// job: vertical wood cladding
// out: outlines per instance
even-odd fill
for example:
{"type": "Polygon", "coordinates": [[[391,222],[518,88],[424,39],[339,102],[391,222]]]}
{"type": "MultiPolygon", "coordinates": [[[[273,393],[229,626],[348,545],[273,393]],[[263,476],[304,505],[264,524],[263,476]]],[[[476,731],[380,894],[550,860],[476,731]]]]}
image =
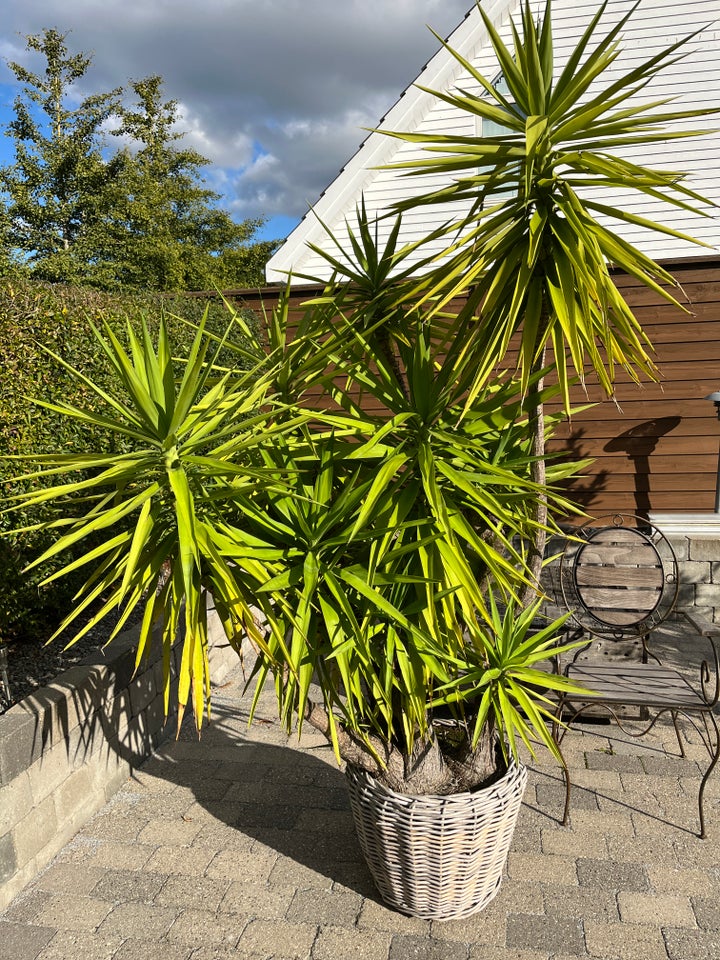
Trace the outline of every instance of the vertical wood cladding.
{"type": "MultiPolygon", "coordinates": [[[[576,458],[594,457],[594,464],[572,488],[574,495],[593,517],[616,511],[645,513],[649,510],[668,512],[713,512],[720,431],[713,404],[703,398],[720,389],[720,259],[700,258],[664,264],[681,284],[690,313],[675,308],[631,277],[619,274],[616,281],[656,349],[656,361],[661,373],[660,382],[636,385],[623,373],[617,379],[615,401],[604,399],[597,385],[589,380],[586,394],[577,387],[573,398],[577,404],[592,402],[597,405],[578,413],[558,430],[552,448],[569,451],[576,458]]],[[[262,314],[262,303],[268,311],[277,298],[277,287],[257,291],[229,291],[229,297],[262,314]]],[[[314,286],[293,287],[291,316],[298,317],[302,303],[318,291],[314,286]]]]}

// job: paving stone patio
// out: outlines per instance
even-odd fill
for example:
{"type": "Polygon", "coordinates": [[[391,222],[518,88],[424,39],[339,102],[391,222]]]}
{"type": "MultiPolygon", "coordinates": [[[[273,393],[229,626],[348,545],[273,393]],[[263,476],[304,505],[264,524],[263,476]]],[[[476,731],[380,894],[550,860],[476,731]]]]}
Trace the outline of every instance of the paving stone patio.
{"type": "Polygon", "coordinates": [[[151,758],[0,917],[0,960],[412,960],[565,960],[584,956],[601,960],[714,960],[720,956],[720,777],[710,783],[705,797],[709,839],[696,838],[698,765],[706,759],[695,730],[686,727],[688,760],[679,761],[673,728],[662,724],[644,741],[632,741],[614,727],[598,724],[572,730],[563,744],[576,782],[570,827],[558,824],[564,798],[560,773],[550,759],[530,760],[530,780],[502,887],[493,904],[472,919],[439,923],[407,918],[384,907],[378,899],[355,838],[342,775],[323,739],[311,730],[288,741],[275,720],[273,699],[262,697],[255,725],[249,731],[239,669],[214,694],[214,719],[199,743],[190,727],[151,758]]]}

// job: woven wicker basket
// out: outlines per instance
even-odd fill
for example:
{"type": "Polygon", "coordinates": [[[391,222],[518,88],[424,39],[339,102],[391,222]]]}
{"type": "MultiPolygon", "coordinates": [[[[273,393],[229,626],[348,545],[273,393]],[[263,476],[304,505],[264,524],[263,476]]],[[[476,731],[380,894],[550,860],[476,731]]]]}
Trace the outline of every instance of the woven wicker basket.
{"type": "Polygon", "coordinates": [[[446,796],[411,796],[398,794],[382,786],[366,772],[349,765],[346,771],[352,812],[360,844],[378,890],[386,903],[402,912],[425,919],[446,920],[466,917],[481,910],[493,899],[499,888],[527,780],[526,767],[512,765],[501,779],[485,789],[446,796]]]}

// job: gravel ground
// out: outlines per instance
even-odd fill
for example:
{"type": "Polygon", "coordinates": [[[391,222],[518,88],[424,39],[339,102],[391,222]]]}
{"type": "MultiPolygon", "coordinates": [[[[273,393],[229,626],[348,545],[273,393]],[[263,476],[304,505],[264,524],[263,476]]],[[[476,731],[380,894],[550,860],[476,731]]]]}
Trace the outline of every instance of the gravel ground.
{"type": "MultiPolygon", "coordinates": [[[[106,622],[90,630],[88,634],[67,650],[63,649],[64,641],[62,637],[47,645],[24,642],[9,643],[6,648],[8,665],[7,669],[10,698],[8,699],[4,676],[0,670],[0,715],[5,711],[38,688],[46,685],[67,669],[82,662],[85,657],[101,648],[112,629],[112,622],[109,617],[106,622]]],[[[132,625],[132,617],[126,626],[132,625]]]]}

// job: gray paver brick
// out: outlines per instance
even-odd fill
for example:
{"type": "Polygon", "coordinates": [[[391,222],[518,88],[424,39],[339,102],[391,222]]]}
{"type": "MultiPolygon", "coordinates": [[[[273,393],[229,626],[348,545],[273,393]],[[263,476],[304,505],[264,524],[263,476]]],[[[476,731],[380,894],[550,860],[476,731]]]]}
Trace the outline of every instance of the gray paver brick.
{"type": "Polygon", "coordinates": [[[718,896],[711,898],[691,898],[691,902],[696,918],[699,927],[707,930],[720,930],[720,909],[718,903],[718,896]]]}
{"type": "Polygon", "coordinates": [[[622,788],[621,774],[615,770],[587,769],[573,767],[571,771],[571,778],[573,787],[580,787],[590,790],[606,792],[620,792],[622,788]]]}
{"type": "Polygon", "coordinates": [[[444,921],[432,921],[431,936],[436,939],[481,944],[493,949],[499,948],[505,944],[506,919],[508,915],[521,912],[542,914],[544,910],[542,886],[536,883],[513,882],[505,880],[496,897],[482,910],[466,918],[444,921]]]}
{"type": "Polygon", "coordinates": [[[201,946],[194,950],[191,956],[191,960],[268,960],[268,954],[246,951],[240,948],[217,945],[201,946]]]}
{"type": "Polygon", "coordinates": [[[596,836],[601,835],[609,839],[615,837],[623,837],[630,838],[635,836],[635,830],[631,815],[626,811],[615,809],[611,812],[604,810],[598,812],[579,810],[573,811],[571,806],[570,820],[573,831],[579,834],[591,833],[596,836]]]}
{"type": "Polygon", "coordinates": [[[362,906],[362,897],[358,894],[342,890],[334,889],[329,892],[324,890],[298,891],[293,900],[287,912],[287,920],[320,924],[336,924],[346,926],[354,926],[362,906]]]}
{"type": "Polygon", "coordinates": [[[265,919],[284,919],[296,892],[295,888],[291,886],[271,885],[238,881],[230,884],[219,906],[219,912],[243,915],[249,920],[254,918],[265,919]]]}
{"type": "Polygon", "coordinates": [[[165,906],[188,907],[201,907],[207,910],[216,910],[225,895],[230,883],[227,879],[198,876],[189,876],[174,874],[167,878],[160,891],[154,899],[154,903],[165,906]]]}
{"type": "Polygon", "coordinates": [[[593,919],[609,922],[620,920],[615,896],[612,892],[601,890],[596,887],[581,887],[576,889],[565,888],[561,890],[549,889],[545,894],[545,911],[548,915],[572,918],[577,918],[582,920],[593,919]]]}
{"type": "Polygon", "coordinates": [[[692,927],[696,926],[695,916],[688,898],[680,896],[662,895],[663,896],[625,891],[618,894],[618,902],[621,919],[629,923],[663,925],[681,927],[692,927]]]}
{"type": "Polygon", "coordinates": [[[124,817],[114,818],[107,815],[107,808],[93,818],[82,830],[82,835],[91,838],[100,838],[104,841],[115,841],[128,844],[136,842],[140,833],[147,824],[147,820],[130,817],[124,817]]]}
{"type": "Polygon", "coordinates": [[[339,960],[339,958],[352,958],[352,960],[388,960],[391,938],[389,934],[365,932],[342,927],[326,926],[321,929],[312,949],[312,960],[339,960]]]}
{"type": "Polygon", "coordinates": [[[578,956],[584,953],[585,945],[581,922],[572,918],[521,914],[508,916],[507,925],[507,946],[526,949],[544,950],[578,956]]]}
{"type": "Polygon", "coordinates": [[[295,960],[307,960],[318,933],[317,925],[310,924],[293,923],[285,921],[277,922],[261,920],[252,920],[242,933],[239,945],[241,949],[274,957],[291,958],[295,960]]]}
{"type": "Polygon", "coordinates": [[[252,834],[266,846],[302,863],[310,865],[316,869],[327,866],[328,869],[339,860],[360,861],[362,856],[359,846],[354,836],[348,837],[346,843],[338,844],[337,837],[324,835],[318,832],[308,832],[304,833],[291,829],[272,829],[256,828],[252,834]]]}
{"type": "Polygon", "coordinates": [[[143,868],[153,853],[155,848],[146,845],[134,844],[123,844],[110,841],[95,844],[92,849],[89,866],[138,871],[143,868]]]}
{"type": "Polygon", "coordinates": [[[39,954],[37,960],[83,960],[114,960],[123,942],[121,936],[108,939],[98,937],[98,934],[73,931],[62,931],[57,933],[44,949],[39,954]]]}
{"type": "Polygon", "coordinates": [[[663,839],[647,837],[627,836],[610,836],[606,837],[609,859],[621,863],[630,863],[647,864],[655,862],[663,862],[674,865],[678,864],[678,858],[673,846],[663,839]]]}
{"type": "Polygon", "coordinates": [[[142,829],[137,837],[138,843],[161,846],[189,846],[201,828],[201,824],[178,817],[170,819],[157,819],[149,821],[142,829]]]}
{"type": "Polygon", "coordinates": [[[102,935],[106,936],[118,934],[127,936],[128,932],[132,931],[141,932],[144,938],[161,938],[165,936],[177,917],[179,911],[173,908],[144,904],[136,901],[128,903],[121,903],[113,908],[101,925],[98,932],[102,935]]]}
{"type": "Polygon", "coordinates": [[[580,849],[587,857],[602,858],[607,858],[608,854],[606,837],[586,833],[580,836],[573,830],[568,827],[562,827],[558,829],[547,828],[543,830],[541,843],[543,853],[564,856],[576,856],[580,849]]]}
{"type": "Polygon", "coordinates": [[[42,948],[49,942],[56,932],[55,927],[45,926],[33,926],[0,920],[0,960],[34,960],[42,948]]]}
{"type": "Polygon", "coordinates": [[[449,941],[435,941],[413,935],[399,935],[392,938],[389,954],[389,960],[466,960],[468,953],[468,949],[466,945],[449,941]]]}
{"type": "MultiPolygon", "coordinates": [[[[524,814],[524,807],[514,833],[511,849],[540,850],[541,844],[542,830],[548,826],[548,820],[552,815],[538,813],[534,815],[532,820],[524,814]]],[[[559,815],[559,808],[555,811],[559,815]]]]}
{"type": "Polygon", "coordinates": [[[432,936],[436,940],[458,942],[466,944],[473,943],[479,943],[494,947],[504,945],[505,941],[506,911],[502,909],[497,909],[493,901],[489,906],[480,912],[470,917],[461,919],[444,921],[433,921],[431,930],[432,936]]]}
{"type": "MultiPolygon", "coordinates": [[[[206,875],[213,877],[226,878],[232,881],[237,879],[241,876],[248,882],[258,882],[265,881],[269,878],[278,859],[278,853],[269,851],[254,851],[250,854],[240,854],[235,850],[211,854],[211,859],[205,871],[206,875]]],[[[193,848],[200,850],[205,848],[193,848]]]]}
{"type": "Polygon", "coordinates": [[[166,876],[147,872],[115,870],[108,870],[98,881],[92,892],[94,896],[104,900],[115,902],[139,901],[148,902],[153,901],[165,882],[166,876]]]}
{"type": "Polygon", "coordinates": [[[649,925],[636,925],[625,923],[602,924],[591,920],[585,923],[585,934],[588,951],[592,957],[606,958],[613,957],[619,960],[667,960],[667,954],[661,930],[657,927],[649,925]]]}
{"type": "Polygon", "coordinates": [[[648,865],[647,872],[652,888],[659,893],[683,894],[690,897],[720,895],[720,879],[712,876],[705,870],[695,869],[648,865]]]}
{"type": "MultiPolygon", "coordinates": [[[[553,810],[562,811],[565,800],[565,788],[561,785],[551,785],[539,784],[536,791],[537,795],[537,801],[541,808],[549,811],[553,810]]],[[[581,788],[573,784],[571,795],[571,806],[576,809],[591,810],[598,810],[598,799],[596,793],[590,789],[581,788]]]]}
{"type": "Polygon", "coordinates": [[[346,842],[347,838],[354,837],[354,828],[352,815],[349,809],[330,810],[324,809],[318,818],[318,808],[301,810],[294,828],[302,831],[309,830],[321,831],[323,834],[334,835],[339,843],[346,842]]]}
{"type": "Polygon", "coordinates": [[[490,948],[480,944],[470,944],[469,960],[577,960],[577,958],[564,957],[558,954],[549,955],[547,951],[521,950],[494,947],[490,948]]]}
{"type": "Polygon", "coordinates": [[[255,839],[233,827],[221,822],[220,817],[210,817],[208,813],[199,811],[193,807],[188,810],[188,815],[198,819],[202,822],[202,827],[193,841],[192,847],[201,846],[212,849],[213,853],[230,850],[249,852],[255,844],[255,839]]]}
{"type": "MultiPolygon", "coordinates": [[[[713,841],[712,836],[703,842],[697,836],[677,835],[672,840],[671,848],[679,865],[712,869],[718,866],[720,859],[717,843],[713,841]]],[[[656,862],[662,862],[662,858],[656,857],[656,862]]],[[[668,850],[668,844],[663,846],[668,850]]]]}
{"type": "Polygon", "coordinates": [[[7,907],[2,919],[22,923],[32,922],[43,907],[48,903],[52,896],[49,892],[31,888],[27,888],[7,907]]]}
{"type": "Polygon", "coordinates": [[[260,805],[256,803],[225,803],[224,807],[232,811],[233,821],[240,830],[247,832],[257,828],[265,828],[286,831],[292,830],[296,825],[300,812],[297,807],[286,804],[278,804],[260,805]]]}
{"type": "Polygon", "coordinates": [[[53,863],[69,863],[89,865],[96,855],[99,849],[105,846],[106,842],[94,837],[89,837],[82,834],[76,834],[65,847],[56,854],[53,863]]]}
{"type": "Polygon", "coordinates": [[[580,885],[590,887],[597,887],[603,890],[620,890],[643,891],[648,890],[648,878],[642,865],[629,863],[617,863],[611,860],[577,859],[577,873],[580,885]]]}
{"type": "Polygon", "coordinates": [[[575,860],[570,857],[564,857],[538,853],[529,853],[522,851],[511,851],[508,860],[508,874],[510,878],[524,880],[530,877],[541,883],[556,883],[562,885],[572,886],[578,883],[575,860]]]}
{"type": "Polygon", "coordinates": [[[698,831],[697,811],[684,804],[679,816],[666,819],[660,806],[649,808],[643,803],[643,811],[632,812],[631,816],[636,835],[641,838],[663,838],[669,847],[679,830],[698,831]]]}
{"type": "Polygon", "coordinates": [[[130,939],[125,941],[113,958],[113,960],[188,960],[193,954],[192,948],[186,945],[163,942],[130,939]]]}
{"type": "Polygon", "coordinates": [[[37,878],[35,885],[40,890],[77,895],[83,895],[90,894],[105,872],[102,868],[86,864],[56,863],[52,865],[37,878]]]}
{"type": "MultiPolygon", "coordinates": [[[[621,774],[622,791],[636,803],[640,805],[645,800],[649,805],[655,801],[659,803],[666,803],[674,801],[682,801],[687,806],[692,804],[688,792],[684,789],[681,781],[678,777],[641,775],[621,774]]],[[[696,795],[699,783],[699,779],[694,779],[692,793],[696,795]]]]}
{"type": "Polygon", "coordinates": [[[167,935],[169,940],[197,947],[201,944],[217,944],[231,946],[237,945],[240,936],[247,923],[248,919],[228,914],[217,914],[211,911],[196,909],[189,909],[182,912],[174,922],[167,935]]]}
{"type": "Polygon", "coordinates": [[[666,929],[664,933],[667,946],[667,953],[671,960],[713,960],[720,955],[720,932],[715,931],[666,929]]]}
{"type": "Polygon", "coordinates": [[[205,871],[213,858],[214,851],[201,847],[186,847],[161,846],[152,852],[143,869],[160,874],[177,874],[189,876],[194,876],[205,871]]]}
{"type": "Polygon", "coordinates": [[[332,889],[349,889],[364,897],[375,898],[378,894],[368,867],[364,862],[342,861],[334,865],[332,873],[332,889]]]}
{"type": "Polygon", "coordinates": [[[103,922],[112,909],[112,905],[100,899],[88,896],[73,897],[57,894],[52,896],[46,905],[41,909],[36,918],[36,923],[66,930],[94,930],[103,922]]]}
{"type": "Polygon", "coordinates": [[[593,770],[608,770],[620,773],[627,773],[641,775],[646,772],[641,762],[640,758],[634,755],[624,755],[616,753],[608,753],[597,751],[590,751],[585,754],[588,769],[593,770]]]}
{"type": "MultiPolygon", "coordinates": [[[[521,880],[504,880],[496,897],[477,917],[485,918],[498,914],[504,917],[512,913],[543,913],[543,892],[548,888],[538,883],[529,875],[521,880]]],[[[564,884],[561,890],[564,894],[568,889],[564,884]]]]}
{"type": "Polygon", "coordinates": [[[376,900],[368,900],[364,902],[358,921],[359,929],[382,931],[394,934],[418,934],[427,936],[431,928],[430,922],[416,918],[397,913],[376,900]]]}
{"type": "Polygon", "coordinates": [[[232,785],[226,780],[209,777],[208,778],[193,785],[193,793],[197,800],[221,800],[227,796],[232,788],[232,785]]]}
{"type": "Polygon", "coordinates": [[[280,857],[275,859],[268,871],[267,877],[271,884],[287,885],[291,884],[301,889],[331,889],[333,884],[333,877],[286,857],[280,857]]]}
{"type": "Polygon", "coordinates": [[[641,763],[646,773],[650,776],[668,778],[676,778],[680,777],[701,779],[700,767],[697,762],[676,757],[659,756],[661,757],[641,757],[641,763]]]}
{"type": "Polygon", "coordinates": [[[131,792],[122,792],[114,797],[112,803],[113,812],[117,815],[125,815],[150,821],[174,817],[183,817],[194,804],[193,796],[189,795],[183,791],[178,791],[169,795],[163,794],[153,794],[147,790],[142,794],[131,792]]]}

